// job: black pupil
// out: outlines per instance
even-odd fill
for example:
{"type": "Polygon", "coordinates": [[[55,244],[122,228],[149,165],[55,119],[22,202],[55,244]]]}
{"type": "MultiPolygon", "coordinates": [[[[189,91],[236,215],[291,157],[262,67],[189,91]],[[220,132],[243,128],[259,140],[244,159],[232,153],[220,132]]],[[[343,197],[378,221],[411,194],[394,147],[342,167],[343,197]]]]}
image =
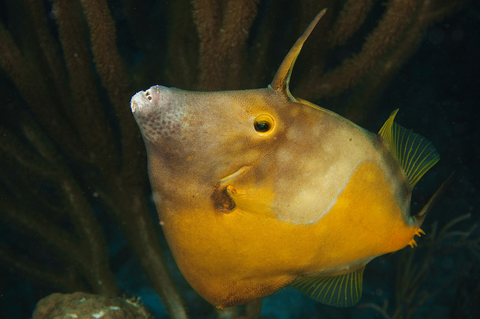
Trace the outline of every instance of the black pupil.
{"type": "Polygon", "coordinates": [[[259,121],[255,122],[255,127],[256,131],[261,132],[267,132],[270,128],[270,124],[268,122],[264,121],[259,121]]]}

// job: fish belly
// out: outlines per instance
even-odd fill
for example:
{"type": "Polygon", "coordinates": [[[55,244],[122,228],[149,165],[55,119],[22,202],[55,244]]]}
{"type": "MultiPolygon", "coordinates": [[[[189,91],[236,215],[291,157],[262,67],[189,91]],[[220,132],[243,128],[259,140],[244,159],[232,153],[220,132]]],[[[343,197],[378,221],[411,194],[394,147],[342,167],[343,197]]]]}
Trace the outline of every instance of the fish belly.
{"type": "Polygon", "coordinates": [[[179,268],[187,280],[198,293],[208,301],[220,308],[242,304],[256,298],[268,295],[290,283],[301,275],[325,275],[345,272],[369,261],[376,256],[401,249],[407,245],[414,233],[414,229],[406,225],[388,184],[381,170],[373,163],[364,163],[359,166],[329,212],[314,224],[302,225],[281,221],[273,217],[263,216],[236,211],[226,214],[218,211],[208,202],[198,202],[196,207],[187,207],[176,202],[163,201],[158,209],[166,236],[179,268]]]}

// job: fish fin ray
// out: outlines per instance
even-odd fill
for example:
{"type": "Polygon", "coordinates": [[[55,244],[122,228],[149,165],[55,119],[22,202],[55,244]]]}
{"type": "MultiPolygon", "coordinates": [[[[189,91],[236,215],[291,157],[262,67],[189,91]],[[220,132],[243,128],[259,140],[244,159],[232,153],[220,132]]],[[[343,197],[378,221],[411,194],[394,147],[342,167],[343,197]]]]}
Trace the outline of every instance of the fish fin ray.
{"type": "Polygon", "coordinates": [[[402,168],[412,189],[424,174],[439,161],[440,157],[434,146],[428,139],[405,128],[394,122],[394,118],[398,111],[396,108],[379,131],[379,135],[386,141],[402,168]]]}
{"type": "Polygon", "coordinates": [[[289,84],[292,71],[297,58],[301,50],[304,43],[307,39],[319,21],[323,16],[327,10],[326,8],[319,12],[298,40],[297,40],[284,59],[272,81],[272,83],[268,86],[275,90],[283,93],[289,97],[293,101],[297,101],[290,92],[289,89],[289,84]]]}
{"type": "Polygon", "coordinates": [[[363,266],[354,271],[344,274],[332,276],[323,276],[313,277],[303,276],[296,279],[291,285],[291,286],[300,291],[309,297],[317,301],[327,305],[339,307],[349,307],[355,305],[360,300],[362,293],[363,274],[365,266],[363,266]]]}
{"type": "Polygon", "coordinates": [[[241,211],[239,212],[244,212],[273,217],[275,217],[271,203],[271,200],[268,195],[262,197],[261,194],[245,193],[241,193],[237,192],[233,186],[228,186],[226,189],[228,194],[235,203],[235,209],[241,211]]]}

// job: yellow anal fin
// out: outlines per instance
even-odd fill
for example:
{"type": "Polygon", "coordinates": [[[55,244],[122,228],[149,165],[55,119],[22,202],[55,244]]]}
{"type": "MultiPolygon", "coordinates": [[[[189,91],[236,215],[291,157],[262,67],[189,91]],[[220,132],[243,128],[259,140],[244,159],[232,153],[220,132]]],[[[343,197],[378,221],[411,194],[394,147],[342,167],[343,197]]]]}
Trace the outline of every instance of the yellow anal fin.
{"type": "Polygon", "coordinates": [[[292,287],[300,291],[306,295],[324,304],[339,307],[349,307],[355,305],[360,300],[362,293],[363,274],[365,266],[364,266],[352,272],[344,274],[332,276],[308,277],[299,277],[292,283],[292,287]]]}
{"type": "Polygon", "coordinates": [[[398,109],[392,113],[379,132],[379,134],[387,143],[403,169],[412,188],[429,169],[439,161],[440,157],[434,146],[426,138],[403,127],[394,122],[394,118],[398,111],[398,109]]]}

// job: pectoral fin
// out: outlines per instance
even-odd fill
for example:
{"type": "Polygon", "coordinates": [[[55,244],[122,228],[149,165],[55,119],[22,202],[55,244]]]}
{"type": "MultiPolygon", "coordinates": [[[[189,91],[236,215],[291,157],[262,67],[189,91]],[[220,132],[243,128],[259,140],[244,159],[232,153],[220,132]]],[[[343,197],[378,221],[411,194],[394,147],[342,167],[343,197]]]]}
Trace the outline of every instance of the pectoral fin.
{"type": "Polygon", "coordinates": [[[215,206],[225,213],[249,213],[271,217],[275,217],[273,208],[274,194],[273,190],[265,185],[258,185],[252,177],[255,175],[255,170],[248,166],[244,166],[235,172],[221,179],[214,188],[214,192],[212,196],[215,206]]]}
{"type": "Polygon", "coordinates": [[[240,192],[232,185],[227,186],[226,191],[231,198],[235,204],[235,208],[238,212],[243,213],[249,213],[266,216],[274,217],[273,208],[272,206],[273,198],[272,194],[264,189],[255,190],[249,193],[244,192],[240,192]]]}
{"type": "Polygon", "coordinates": [[[360,300],[362,293],[363,274],[365,266],[364,266],[352,272],[344,274],[331,276],[309,277],[299,277],[291,284],[291,286],[317,301],[327,305],[339,307],[349,307],[355,305],[360,300]]]}

